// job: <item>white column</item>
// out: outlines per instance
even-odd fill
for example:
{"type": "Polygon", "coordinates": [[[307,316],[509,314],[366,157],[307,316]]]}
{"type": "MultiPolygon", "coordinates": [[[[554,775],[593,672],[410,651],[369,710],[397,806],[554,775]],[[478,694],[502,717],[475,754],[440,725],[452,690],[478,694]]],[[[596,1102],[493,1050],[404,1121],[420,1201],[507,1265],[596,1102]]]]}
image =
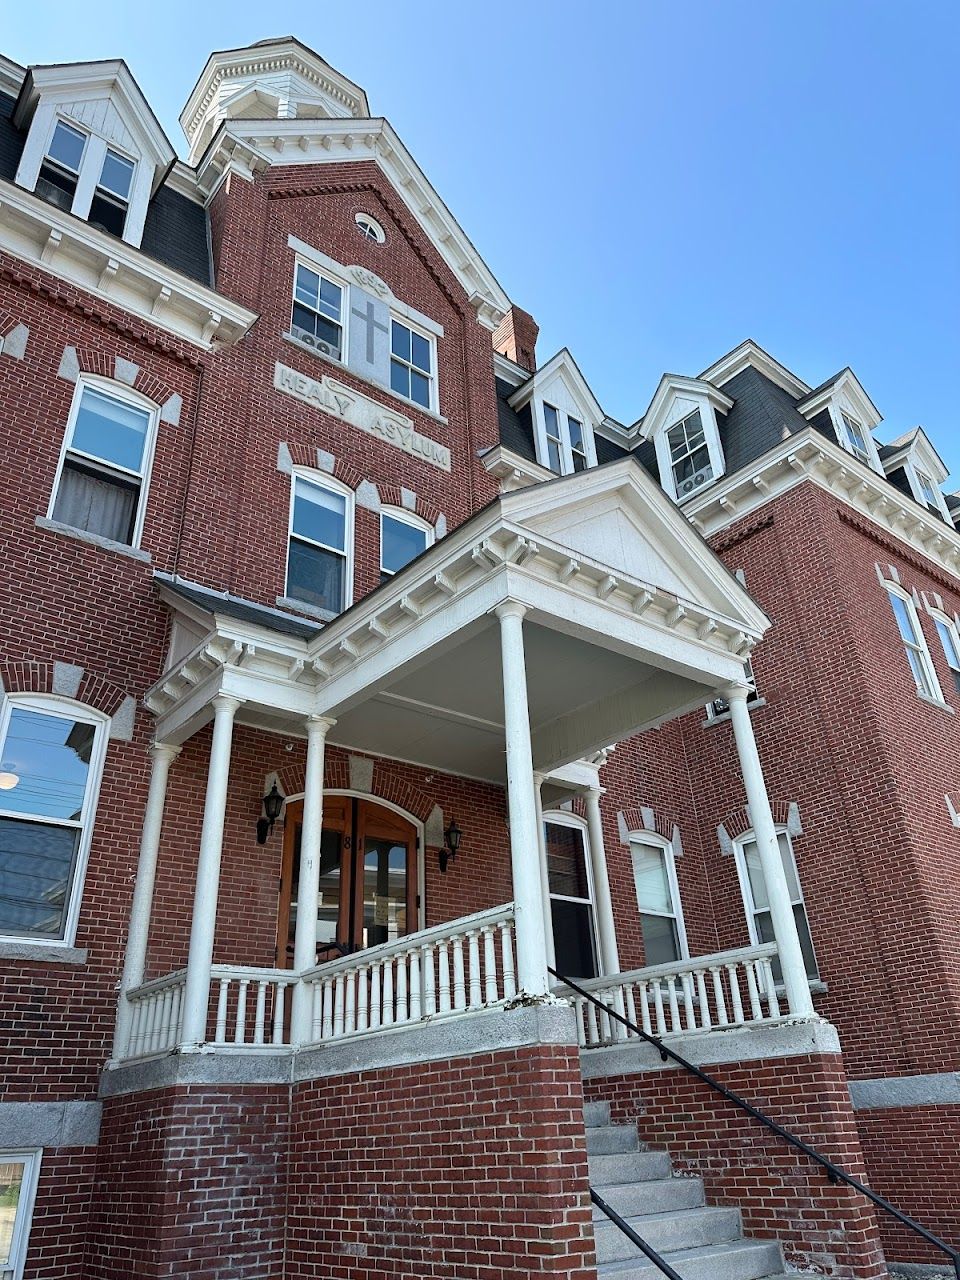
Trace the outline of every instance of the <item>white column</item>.
{"type": "Polygon", "coordinates": [[[543,775],[534,773],[534,792],[538,832],[539,836],[538,849],[544,928],[545,948],[548,966],[555,969],[556,964],[549,877],[549,872],[541,788],[544,780],[543,775]]]}
{"type": "Polygon", "coordinates": [[[534,778],[533,774],[522,622],[526,609],[520,604],[509,600],[495,610],[500,623],[505,720],[505,735],[512,874],[516,919],[517,973],[519,990],[531,996],[543,996],[549,991],[534,778]]]}
{"type": "Polygon", "coordinates": [[[112,1059],[121,1060],[129,1048],[129,1036],[133,1011],[126,994],[143,982],[163,814],[170,766],[180,751],[180,746],[156,742],[149,748],[152,765],[148,796],[142,827],[138,865],[131,907],[123,971],[121,978],[112,1059]]]}
{"type": "Polygon", "coordinates": [[[584,795],[587,817],[595,911],[602,973],[607,975],[620,973],[620,965],[605,850],[600,800],[602,789],[590,787],[584,795]]]}
{"type": "Polygon", "coordinates": [[[197,1045],[205,1042],[208,1002],[214,941],[233,726],[235,714],[243,700],[220,693],[212,700],[215,714],[209,763],[203,822],[201,833],[183,1009],[182,1044],[197,1045]]]}
{"type": "MultiPolygon", "coordinates": [[[[299,879],[297,889],[297,915],[295,933],[293,966],[298,975],[316,965],[317,935],[323,806],[324,762],[326,734],[335,722],[320,716],[310,716],[307,721],[308,740],[303,809],[299,879]]],[[[294,987],[290,1038],[295,1045],[309,1043],[310,1035],[312,989],[308,989],[301,978],[294,987]]]]}
{"type": "Polygon", "coordinates": [[[799,1017],[814,1014],[808,979],[769,800],[747,704],[748,688],[737,684],[722,694],[729,704],[750,815],[769,902],[772,926],[779,954],[790,1013],[799,1017]]]}

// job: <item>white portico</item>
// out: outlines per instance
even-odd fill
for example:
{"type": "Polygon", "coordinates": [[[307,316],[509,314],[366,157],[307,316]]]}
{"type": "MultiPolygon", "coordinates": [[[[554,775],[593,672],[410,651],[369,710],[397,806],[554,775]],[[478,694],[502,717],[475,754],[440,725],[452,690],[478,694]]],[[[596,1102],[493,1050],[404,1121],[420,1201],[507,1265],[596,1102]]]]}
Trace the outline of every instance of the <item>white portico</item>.
{"type": "MultiPolygon", "coordinates": [[[[273,1044],[304,1045],[345,1033],[457,1011],[514,998],[547,997],[549,949],[538,780],[722,694],[730,700],[740,762],[765,873],[790,1014],[811,1014],[810,994],[746,703],[744,661],[769,624],[764,613],[639,467],[627,460],[502,496],[320,631],[280,623],[278,615],[173,581],[160,584],[175,617],[168,671],[146,698],[157,719],[155,761],[123,982],[115,1058],[220,1042],[226,1016],[225,976],[220,973],[221,1007],[212,1009],[213,953],[232,733],[235,723],[308,739],[294,968],[274,977],[260,970],[236,981],[255,985],[261,1042],[268,1002],[292,987],[293,1013],[289,1029],[274,1015],[273,1044]],[[493,913],[421,932],[407,950],[386,948],[373,976],[357,956],[317,967],[315,930],[324,751],[327,742],[506,786],[514,901],[493,913]],[[165,1029],[131,1050],[131,1023],[144,991],[145,940],[167,774],[177,747],[212,719],[214,724],[187,965],[166,996],[153,995],[153,1025],[165,1029]]],[[[609,974],[619,965],[602,848],[599,790],[587,788],[603,969],[609,974]]]]}

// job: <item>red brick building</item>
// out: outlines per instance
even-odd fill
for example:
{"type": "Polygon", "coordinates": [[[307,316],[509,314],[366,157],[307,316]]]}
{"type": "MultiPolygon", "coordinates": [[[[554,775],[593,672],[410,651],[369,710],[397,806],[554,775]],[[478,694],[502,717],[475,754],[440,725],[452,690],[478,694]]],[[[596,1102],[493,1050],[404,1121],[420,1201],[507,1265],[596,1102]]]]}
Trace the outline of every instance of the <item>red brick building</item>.
{"type": "Polygon", "coordinates": [[[664,1273],[589,1201],[591,1185],[686,1280],[954,1274],[952,1262],[679,1065],[560,980],[568,977],[634,1026],[687,1058],[955,1246],[960,1240],[960,987],[958,967],[960,500],[942,492],[947,470],[921,428],[879,444],[880,414],[849,367],[814,388],[749,339],[696,376],[666,376],[633,425],[609,418],[566,348],[538,366],[535,321],[509,299],[415,159],[358,87],[293,38],[211,55],[181,117],[190,159],[177,156],[124,62],[0,68],[0,421],[7,472],[0,509],[6,555],[0,645],[0,947],[4,1036],[0,1139],[0,1277],[66,1280],[185,1276],[221,1280],[657,1276],[664,1273]]]}

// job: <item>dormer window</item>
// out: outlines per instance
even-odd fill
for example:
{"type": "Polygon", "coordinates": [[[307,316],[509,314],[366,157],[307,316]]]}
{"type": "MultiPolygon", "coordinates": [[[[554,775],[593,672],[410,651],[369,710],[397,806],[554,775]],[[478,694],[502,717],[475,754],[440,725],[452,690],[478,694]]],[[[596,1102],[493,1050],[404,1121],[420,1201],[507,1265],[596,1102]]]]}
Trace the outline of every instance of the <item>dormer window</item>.
{"type": "Polygon", "coordinates": [[[565,413],[545,401],[543,407],[548,462],[549,468],[559,474],[568,474],[585,470],[589,465],[583,422],[565,413]]]}
{"type": "Polygon", "coordinates": [[[930,476],[918,469],[917,478],[923,501],[934,514],[942,515],[941,508],[942,504],[936,487],[930,476]]]}
{"type": "Polygon", "coordinates": [[[36,193],[49,202],[66,211],[70,211],[74,200],[88,135],[59,119],[56,125],[50,144],[41,166],[36,188],[36,193]]]}
{"type": "Polygon", "coordinates": [[[117,236],[122,236],[127,214],[135,166],[133,162],[116,151],[108,148],[105,155],[99,181],[92,199],[89,218],[91,223],[117,236]]]}
{"type": "Polygon", "coordinates": [[[844,431],[844,441],[846,448],[867,465],[873,467],[873,462],[871,452],[868,445],[865,431],[861,423],[846,412],[840,412],[844,431]]]}
{"type": "Polygon", "coordinates": [[[677,497],[682,498],[692,493],[714,478],[708,445],[699,408],[695,410],[667,431],[673,479],[677,497]]]}

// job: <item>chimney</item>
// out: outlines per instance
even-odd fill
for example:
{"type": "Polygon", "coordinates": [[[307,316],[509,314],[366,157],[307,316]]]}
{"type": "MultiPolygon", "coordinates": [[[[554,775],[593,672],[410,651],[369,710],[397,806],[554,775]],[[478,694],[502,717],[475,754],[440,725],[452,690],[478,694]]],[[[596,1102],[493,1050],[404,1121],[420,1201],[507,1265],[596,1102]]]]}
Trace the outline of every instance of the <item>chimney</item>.
{"type": "Polygon", "coordinates": [[[536,370],[536,344],[539,328],[531,315],[513,305],[504,317],[493,336],[493,348],[497,351],[532,373],[536,370]]]}

